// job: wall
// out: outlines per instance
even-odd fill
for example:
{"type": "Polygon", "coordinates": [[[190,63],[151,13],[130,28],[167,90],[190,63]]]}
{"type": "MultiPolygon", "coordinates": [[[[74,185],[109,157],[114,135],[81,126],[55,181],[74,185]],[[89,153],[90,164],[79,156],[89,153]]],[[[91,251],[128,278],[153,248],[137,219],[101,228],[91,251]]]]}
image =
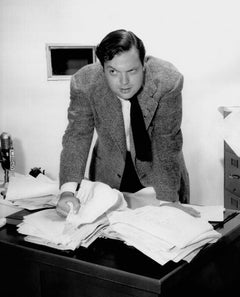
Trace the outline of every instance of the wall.
{"type": "Polygon", "coordinates": [[[100,1],[66,0],[0,0],[0,41],[1,45],[0,60],[0,132],[7,131],[12,135],[16,153],[16,171],[26,174],[32,167],[39,166],[45,169],[51,178],[58,179],[59,157],[61,149],[61,138],[67,123],[66,112],[69,101],[69,81],[47,81],[45,43],[76,43],[84,45],[95,45],[110,31],[120,28],[125,28],[131,30],[144,40],[148,53],[173,62],[185,76],[185,82],[183,94],[183,118],[184,152],[191,181],[191,203],[219,204],[223,203],[223,141],[217,130],[223,117],[217,110],[220,105],[240,105],[239,95],[240,89],[239,79],[240,45],[238,1],[204,0],[199,1],[183,0],[149,0],[144,3],[134,0],[130,1],[124,0],[116,4],[111,0],[100,1]]]}

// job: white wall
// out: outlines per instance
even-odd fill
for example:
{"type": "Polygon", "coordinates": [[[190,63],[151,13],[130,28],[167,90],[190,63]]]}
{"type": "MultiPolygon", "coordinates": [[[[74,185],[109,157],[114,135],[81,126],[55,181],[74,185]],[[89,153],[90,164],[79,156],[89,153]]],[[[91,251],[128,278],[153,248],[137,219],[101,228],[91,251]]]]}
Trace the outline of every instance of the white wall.
{"type": "Polygon", "coordinates": [[[0,0],[0,132],[5,131],[12,135],[16,153],[17,171],[26,174],[32,167],[40,166],[54,179],[58,178],[61,138],[67,123],[66,113],[69,101],[69,81],[47,81],[45,43],[76,43],[84,45],[95,45],[110,31],[120,28],[126,28],[136,33],[145,43],[148,53],[173,62],[185,76],[185,84],[183,94],[183,117],[184,153],[191,180],[191,203],[223,204],[223,141],[218,132],[218,127],[222,118],[217,109],[219,105],[240,105],[240,36],[239,32],[240,24],[238,1],[204,0],[199,1],[187,0],[149,0],[145,2],[124,0],[117,2],[110,0],[67,0],[0,0]]]}

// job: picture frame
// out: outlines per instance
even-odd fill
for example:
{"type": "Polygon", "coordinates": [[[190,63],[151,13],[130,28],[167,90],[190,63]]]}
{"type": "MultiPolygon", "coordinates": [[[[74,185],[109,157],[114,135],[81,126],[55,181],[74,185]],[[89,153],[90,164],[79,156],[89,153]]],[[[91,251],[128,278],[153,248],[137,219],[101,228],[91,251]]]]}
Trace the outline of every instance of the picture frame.
{"type": "Polygon", "coordinates": [[[47,43],[46,46],[47,68],[47,76],[48,80],[69,80],[74,73],[84,66],[92,63],[96,62],[95,47],[96,46],[90,45],[66,44],[61,44],[47,43]]]}

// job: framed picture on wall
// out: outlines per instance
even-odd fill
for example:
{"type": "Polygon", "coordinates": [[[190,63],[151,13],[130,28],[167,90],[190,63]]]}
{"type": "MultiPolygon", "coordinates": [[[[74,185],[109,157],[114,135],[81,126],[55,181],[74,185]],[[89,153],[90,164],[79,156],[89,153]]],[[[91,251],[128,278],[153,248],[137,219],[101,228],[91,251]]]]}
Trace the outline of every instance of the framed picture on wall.
{"type": "Polygon", "coordinates": [[[47,68],[47,72],[48,80],[67,80],[77,71],[84,66],[88,64],[94,63],[96,60],[95,50],[95,46],[85,46],[73,44],[46,44],[47,68]]]}

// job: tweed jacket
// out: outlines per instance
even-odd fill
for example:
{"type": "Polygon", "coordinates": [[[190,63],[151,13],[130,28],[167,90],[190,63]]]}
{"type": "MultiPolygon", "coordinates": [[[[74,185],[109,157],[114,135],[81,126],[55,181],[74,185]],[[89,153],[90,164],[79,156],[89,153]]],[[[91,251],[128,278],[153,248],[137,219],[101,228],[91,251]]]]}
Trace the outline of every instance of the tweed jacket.
{"type": "MultiPolygon", "coordinates": [[[[86,66],[82,68],[72,76],[70,87],[70,104],[68,110],[68,118],[69,122],[62,141],[63,147],[60,160],[60,185],[67,182],[75,182],[80,183],[84,176],[88,156],[95,128],[97,133],[97,140],[93,151],[89,174],[90,180],[103,182],[114,188],[119,189],[125,165],[126,149],[126,141],[122,111],[120,101],[110,89],[106,81],[101,63],[97,62],[86,66]]],[[[152,162],[147,162],[136,159],[132,136],[130,132],[131,153],[137,174],[144,187],[151,186],[155,188],[157,200],[189,202],[189,179],[182,151],[182,134],[181,130],[182,112],[182,98],[183,76],[171,63],[149,56],[145,60],[145,72],[143,88],[138,96],[139,103],[142,110],[147,130],[151,140],[152,150],[152,162]]]]}

